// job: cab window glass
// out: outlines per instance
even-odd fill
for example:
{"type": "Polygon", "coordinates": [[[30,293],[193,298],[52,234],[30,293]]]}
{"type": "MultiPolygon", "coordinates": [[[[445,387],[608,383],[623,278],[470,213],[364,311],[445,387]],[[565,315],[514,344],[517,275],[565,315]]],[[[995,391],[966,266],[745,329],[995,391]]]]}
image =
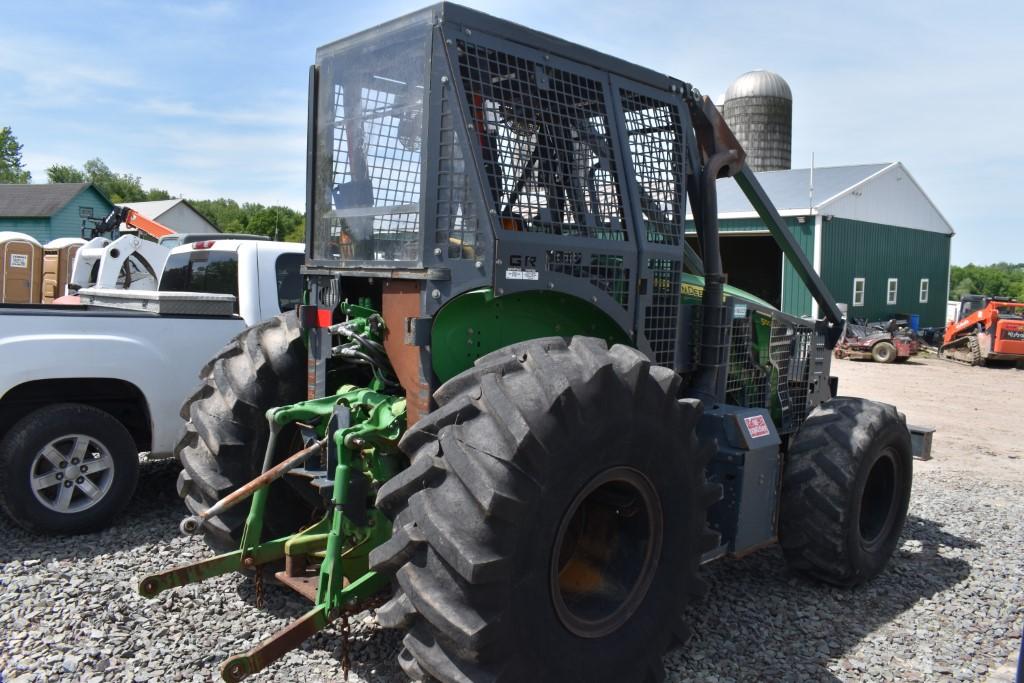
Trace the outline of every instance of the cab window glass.
{"type": "Polygon", "coordinates": [[[279,255],[276,260],[275,265],[279,310],[286,313],[302,303],[302,278],[300,269],[304,261],[304,253],[288,253],[279,255]]]}

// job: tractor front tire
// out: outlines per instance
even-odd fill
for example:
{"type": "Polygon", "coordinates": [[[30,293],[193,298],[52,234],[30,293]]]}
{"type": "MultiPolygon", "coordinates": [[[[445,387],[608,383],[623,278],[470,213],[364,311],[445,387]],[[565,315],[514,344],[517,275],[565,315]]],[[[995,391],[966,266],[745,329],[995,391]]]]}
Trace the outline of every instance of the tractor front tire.
{"type": "MultiPolygon", "coordinates": [[[[295,313],[287,313],[260,323],[241,332],[200,371],[201,387],[182,405],[181,416],[188,422],[174,452],[184,466],[177,483],[178,492],[193,515],[204,511],[222,497],[256,477],[261,473],[269,431],[265,413],[270,408],[294,403],[306,399],[306,351],[295,313]]],[[[264,535],[270,539],[291,533],[310,521],[312,506],[283,480],[272,485],[264,525],[264,535]]],[[[243,503],[209,520],[203,526],[207,542],[218,551],[237,549],[249,507],[243,503]]],[[[282,434],[279,459],[291,444],[282,434]]]]}
{"type": "Polygon", "coordinates": [[[399,663],[411,678],[451,681],[655,681],[664,676],[661,658],[674,637],[683,642],[689,633],[681,615],[686,603],[705,589],[697,573],[702,552],[716,545],[717,537],[706,529],[706,510],[720,495],[720,489],[705,482],[704,469],[714,445],[695,436],[701,403],[677,399],[680,377],[668,369],[653,366],[635,349],[590,338],[544,338],[516,344],[480,358],[474,367],[447,382],[434,395],[439,407],[411,428],[400,443],[412,464],[380,489],[376,504],[394,520],[392,539],[371,552],[372,568],[395,575],[396,594],[377,614],[382,626],[406,629],[399,663]]]}
{"type": "Polygon", "coordinates": [[[871,349],[871,356],[874,361],[880,363],[891,363],[895,361],[897,357],[897,351],[894,345],[888,342],[881,341],[874,345],[871,349]]]}
{"type": "Polygon", "coordinates": [[[857,398],[839,397],[825,402],[814,410],[791,441],[784,471],[781,499],[779,540],[788,564],[792,569],[834,585],[855,586],[873,578],[883,570],[898,543],[906,517],[912,485],[912,454],[910,434],[901,416],[893,406],[857,398]]]}

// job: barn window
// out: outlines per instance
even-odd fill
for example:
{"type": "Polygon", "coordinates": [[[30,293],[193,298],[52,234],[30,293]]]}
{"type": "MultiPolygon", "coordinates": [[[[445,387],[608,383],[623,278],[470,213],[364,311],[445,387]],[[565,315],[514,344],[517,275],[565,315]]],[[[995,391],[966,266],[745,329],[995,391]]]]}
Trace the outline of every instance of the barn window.
{"type": "Polygon", "coordinates": [[[865,278],[854,278],[853,289],[853,295],[852,306],[864,306],[865,284],[865,278]]]}
{"type": "Polygon", "coordinates": [[[898,278],[889,278],[887,282],[887,305],[894,305],[897,303],[898,283],[898,278]]]}
{"type": "Polygon", "coordinates": [[[920,280],[919,303],[927,303],[929,295],[929,278],[924,278],[920,280]]]}

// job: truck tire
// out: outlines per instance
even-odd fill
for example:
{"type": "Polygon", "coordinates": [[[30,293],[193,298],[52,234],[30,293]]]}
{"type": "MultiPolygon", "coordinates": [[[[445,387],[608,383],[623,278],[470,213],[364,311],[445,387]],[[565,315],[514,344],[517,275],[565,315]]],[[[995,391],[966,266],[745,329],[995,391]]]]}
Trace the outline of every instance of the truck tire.
{"type": "Polygon", "coordinates": [[[53,534],[75,534],[102,529],[125,508],[135,491],[139,469],[139,450],[126,428],[109,413],[88,405],[67,403],[40,408],[22,418],[7,433],[0,444],[0,504],[13,521],[29,531],[53,534]]]}
{"type": "Polygon", "coordinates": [[[412,679],[436,678],[442,681],[653,681],[664,676],[661,658],[673,638],[684,641],[689,633],[681,615],[685,604],[705,590],[697,572],[702,552],[716,545],[718,537],[706,529],[706,508],[721,496],[720,488],[705,482],[704,468],[713,450],[712,442],[698,441],[695,428],[702,410],[699,401],[676,399],[681,378],[668,369],[653,367],[638,350],[589,338],[529,340],[486,355],[434,393],[439,407],[410,429],[400,442],[412,464],[380,489],[376,504],[394,520],[393,537],[370,554],[373,569],[395,574],[396,594],[377,614],[382,626],[406,629],[399,664],[412,679]]]}
{"type": "MultiPolygon", "coordinates": [[[[254,478],[261,472],[269,432],[265,412],[270,408],[297,402],[306,399],[306,351],[295,313],[287,313],[260,323],[241,332],[200,371],[201,387],[182,405],[181,416],[187,421],[174,453],[184,465],[177,484],[179,494],[193,515],[202,512],[222,497],[254,478]]],[[[288,477],[272,485],[264,527],[265,538],[279,537],[294,531],[310,521],[313,506],[293,488],[288,477]]],[[[207,521],[204,530],[207,542],[216,550],[238,549],[249,506],[243,503],[207,521]]],[[[283,434],[280,438],[280,458],[288,455],[287,449],[293,445],[283,434]]]]}
{"type": "Polygon", "coordinates": [[[882,341],[875,344],[871,350],[872,359],[876,362],[881,363],[891,363],[897,358],[897,352],[895,347],[889,342],[882,341]]]}
{"type": "Polygon", "coordinates": [[[912,454],[910,434],[901,415],[892,406],[857,398],[840,397],[826,401],[813,411],[791,442],[784,470],[781,500],[779,540],[788,564],[792,569],[834,585],[854,586],[873,578],[882,571],[898,543],[906,517],[912,485],[912,454]]]}

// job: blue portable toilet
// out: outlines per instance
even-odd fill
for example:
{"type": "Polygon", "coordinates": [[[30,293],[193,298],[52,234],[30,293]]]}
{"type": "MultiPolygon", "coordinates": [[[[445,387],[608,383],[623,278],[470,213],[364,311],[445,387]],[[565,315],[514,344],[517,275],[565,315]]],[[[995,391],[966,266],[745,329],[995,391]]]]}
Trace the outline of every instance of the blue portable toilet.
{"type": "Polygon", "coordinates": [[[920,314],[911,314],[909,318],[909,323],[911,328],[914,332],[918,332],[920,328],[920,314]]]}

